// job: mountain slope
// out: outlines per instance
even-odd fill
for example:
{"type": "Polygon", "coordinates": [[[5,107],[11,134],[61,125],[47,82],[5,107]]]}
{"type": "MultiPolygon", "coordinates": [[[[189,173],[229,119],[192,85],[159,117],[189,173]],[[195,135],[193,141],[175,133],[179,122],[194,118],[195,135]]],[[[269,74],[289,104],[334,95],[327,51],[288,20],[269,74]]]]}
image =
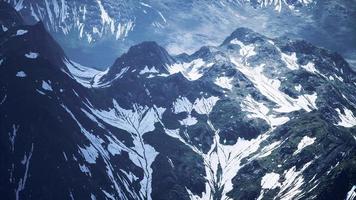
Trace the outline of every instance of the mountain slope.
{"type": "Polygon", "coordinates": [[[172,57],[164,49],[154,42],[145,42],[132,47],[127,53],[118,58],[111,68],[105,71],[89,69],[69,60],[58,45],[45,30],[42,22],[33,26],[24,25],[20,20],[1,34],[0,81],[0,125],[1,131],[0,190],[5,199],[274,199],[343,199],[354,192],[355,175],[356,115],[356,76],[341,56],[327,50],[315,47],[304,41],[296,41],[283,38],[271,39],[245,28],[236,29],[220,46],[206,46],[191,55],[172,57]]]}

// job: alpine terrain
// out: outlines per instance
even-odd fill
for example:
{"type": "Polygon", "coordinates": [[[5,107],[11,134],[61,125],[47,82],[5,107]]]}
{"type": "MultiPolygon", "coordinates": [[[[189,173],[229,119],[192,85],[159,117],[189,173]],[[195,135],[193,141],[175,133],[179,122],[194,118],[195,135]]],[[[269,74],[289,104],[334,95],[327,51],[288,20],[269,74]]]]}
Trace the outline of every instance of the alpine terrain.
{"type": "MultiPolygon", "coordinates": [[[[218,46],[204,46],[194,53],[173,56],[155,42],[143,42],[133,46],[116,60],[107,70],[101,71],[83,66],[68,58],[60,46],[47,31],[43,21],[29,26],[11,5],[1,1],[0,9],[0,199],[48,200],[81,199],[102,200],[215,200],[284,199],[353,200],[356,196],[356,74],[339,54],[314,46],[304,40],[292,40],[285,37],[270,38],[246,28],[238,28],[218,46]]],[[[28,1],[18,0],[18,5],[28,1]]]]}

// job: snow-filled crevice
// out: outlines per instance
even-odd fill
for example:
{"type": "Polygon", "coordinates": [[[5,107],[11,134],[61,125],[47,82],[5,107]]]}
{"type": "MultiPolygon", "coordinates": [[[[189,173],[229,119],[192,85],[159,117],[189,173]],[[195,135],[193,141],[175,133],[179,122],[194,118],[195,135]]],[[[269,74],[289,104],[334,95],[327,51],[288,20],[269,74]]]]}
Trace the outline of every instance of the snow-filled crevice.
{"type": "Polygon", "coordinates": [[[216,196],[222,196],[222,199],[230,199],[225,195],[233,189],[232,179],[244,165],[240,162],[245,158],[256,152],[260,148],[260,143],[268,137],[269,132],[261,135],[255,139],[247,140],[240,138],[237,141],[234,145],[229,145],[221,144],[220,141],[219,131],[214,127],[213,122],[210,121],[209,116],[219,98],[217,97],[204,98],[196,99],[194,104],[190,102],[187,98],[183,97],[177,99],[174,105],[173,109],[175,113],[185,112],[189,112],[194,109],[201,115],[206,115],[208,119],[206,122],[210,128],[214,133],[213,143],[207,153],[204,153],[201,149],[190,143],[191,139],[188,134],[180,135],[186,130],[174,129],[176,130],[165,129],[166,134],[174,138],[176,138],[202,157],[204,162],[206,174],[206,182],[205,191],[201,196],[194,194],[188,189],[187,190],[191,199],[199,200],[212,199],[216,196]]]}
{"type": "MultiPolygon", "coordinates": [[[[90,165],[91,164],[95,164],[98,156],[102,158],[105,164],[106,172],[109,179],[114,187],[116,192],[116,196],[117,196],[121,199],[128,200],[140,196],[130,186],[130,182],[127,182],[127,177],[123,177],[119,174],[115,172],[114,168],[111,162],[109,153],[105,145],[103,140],[99,137],[94,135],[83,127],[81,123],[77,119],[71,111],[65,105],[61,104],[62,108],[67,112],[76,123],[84,135],[90,143],[90,147],[88,150],[86,147],[79,149],[86,162],[90,165]],[[126,195],[124,191],[128,192],[130,195],[126,195]],[[82,152],[85,151],[85,153],[82,152]]],[[[107,137],[111,136],[113,140],[117,142],[116,144],[124,147],[125,146],[121,143],[108,132],[107,137]]],[[[89,171],[89,166],[85,165],[88,169],[89,171]]],[[[80,168],[81,171],[84,168],[80,168]]],[[[88,173],[87,171],[83,173],[88,173]]]]}
{"type": "Polygon", "coordinates": [[[24,159],[22,162],[23,165],[25,165],[25,171],[23,177],[21,178],[20,179],[18,183],[17,189],[15,190],[15,194],[16,200],[19,200],[20,198],[20,192],[24,190],[26,185],[27,180],[29,176],[29,171],[30,163],[32,156],[34,148],[34,144],[32,143],[30,152],[27,154],[25,154],[24,159]]]}
{"type": "Polygon", "coordinates": [[[281,175],[274,172],[268,173],[267,173],[262,177],[261,184],[261,191],[259,197],[256,199],[260,200],[264,198],[263,197],[266,191],[271,190],[278,188],[279,190],[278,194],[274,197],[277,199],[283,199],[287,200],[300,199],[303,197],[303,192],[301,188],[305,182],[304,181],[303,173],[312,163],[312,161],[307,163],[298,171],[297,171],[295,166],[290,168],[290,169],[284,171],[281,175]]]}
{"type": "Polygon", "coordinates": [[[85,87],[90,88],[102,88],[109,87],[114,80],[122,78],[126,72],[131,68],[129,67],[125,67],[121,69],[119,73],[115,74],[114,78],[113,78],[109,81],[102,82],[102,77],[108,74],[109,68],[108,68],[104,71],[100,71],[95,69],[83,66],[78,63],[64,59],[63,61],[65,64],[70,73],[70,77],[75,79],[78,83],[85,87]]]}
{"type": "Polygon", "coordinates": [[[257,90],[268,99],[276,104],[277,107],[272,110],[281,113],[289,113],[295,111],[301,110],[302,109],[308,112],[313,111],[311,110],[317,109],[316,103],[317,97],[317,93],[310,94],[304,94],[297,97],[299,98],[293,98],[286,94],[280,90],[281,82],[277,79],[271,79],[267,77],[263,74],[264,65],[257,66],[251,67],[246,61],[246,64],[243,64],[244,61],[231,57],[231,61],[241,73],[245,75],[254,85],[257,90]]]}
{"type": "Polygon", "coordinates": [[[348,128],[350,128],[356,126],[356,118],[352,111],[344,107],[344,109],[343,107],[344,113],[341,113],[340,109],[335,109],[337,112],[339,116],[340,120],[336,125],[341,126],[348,128]]]}
{"type": "Polygon", "coordinates": [[[116,100],[113,100],[113,107],[106,110],[98,110],[91,108],[93,107],[88,106],[93,114],[100,119],[109,124],[115,127],[126,131],[131,134],[133,141],[134,146],[129,148],[126,147],[125,149],[129,154],[130,159],[134,164],[142,169],[144,174],[143,179],[139,182],[141,183],[141,187],[139,195],[137,198],[142,199],[151,199],[150,195],[152,191],[152,170],[151,166],[155,159],[158,154],[153,147],[145,143],[143,137],[144,134],[155,130],[155,123],[159,122],[165,109],[161,108],[155,106],[151,108],[134,104],[132,110],[128,110],[120,107],[116,100]]]}

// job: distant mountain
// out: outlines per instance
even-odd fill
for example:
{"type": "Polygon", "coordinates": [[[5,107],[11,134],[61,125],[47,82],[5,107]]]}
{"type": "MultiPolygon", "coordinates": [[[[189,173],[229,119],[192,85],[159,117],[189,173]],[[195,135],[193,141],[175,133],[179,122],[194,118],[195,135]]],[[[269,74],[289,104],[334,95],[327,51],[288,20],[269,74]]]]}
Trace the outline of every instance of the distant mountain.
{"type": "MultiPolygon", "coordinates": [[[[165,5],[152,1],[98,0],[80,1],[58,0],[34,1],[12,0],[6,0],[13,5],[16,10],[21,12],[25,16],[27,20],[34,21],[43,21],[49,30],[56,32],[60,32],[66,35],[72,33],[79,34],[79,38],[85,39],[90,43],[108,35],[112,35],[117,40],[126,38],[131,31],[135,28],[136,24],[140,26],[153,26],[159,29],[167,25],[167,21],[160,11],[165,5]],[[142,24],[139,24],[143,21],[146,21],[142,24]]],[[[250,1],[245,0],[229,1],[208,1],[205,3],[218,4],[225,3],[232,6],[236,4],[249,4],[255,7],[266,7],[270,6],[274,8],[280,12],[285,5],[287,9],[310,4],[313,0],[306,1],[302,0],[287,1],[277,0],[250,1]]],[[[184,4],[193,4],[192,0],[180,3],[184,6],[184,4]]],[[[168,5],[172,2],[168,1],[166,5],[168,5]]]]}
{"type": "Polygon", "coordinates": [[[13,18],[8,15],[0,15],[2,31],[0,35],[0,182],[0,191],[3,199],[198,199],[351,199],[355,198],[356,167],[356,75],[341,56],[328,50],[316,47],[305,41],[282,38],[272,39],[246,28],[238,28],[218,46],[204,46],[191,55],[170,56],[165,49],[154,42],[145,42],[133,46],[105,71],[94,70],[71,61],[46,30],[43,22],[27,26],[11,7],[1,3],[1,13],[10,13],[13,18]]]}

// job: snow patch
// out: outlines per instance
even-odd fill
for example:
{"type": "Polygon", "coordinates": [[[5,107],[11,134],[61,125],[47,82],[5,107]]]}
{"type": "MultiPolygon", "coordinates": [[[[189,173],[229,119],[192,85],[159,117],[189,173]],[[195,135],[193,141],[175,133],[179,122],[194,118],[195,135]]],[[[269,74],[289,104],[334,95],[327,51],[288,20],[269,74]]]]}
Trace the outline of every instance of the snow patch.
{"type": "Polygon", "coordinates": [[[25,34],[29,31],[25,30],[19,29],[21,30],[17,30],[16,35],[16,36],[20,36],[25,34]]]}
{"type": "Polygon", "coordinates": [[[33,152],[34,146],[32,142],[30,153],[29,151],[28,157],[25,153],[25,158],[24,162],[25,168],[25,172],[23,176],[18,183],[17,189],[15,191],[16,200],[19,200],[20,198],[20,192],[24,190],[26,185],[27,180],[29,173],[29,167],[33,152]]]}
{"type": "Polygon", "coordinates": [[[16,76],[22,78],[26,77],[27,76],[25,72],[24,71],[21,71],[17,72],[16,76]]]}
{"type": "Polygon", "coordinates": [[[49,91],[53,91],[53,90],[51,86],[51,82],[50,81],[46,82],[48,81],[42,81],[42,89],[49,91]]]}
{"type": "Polygon", "coordinates": [[[302,88],[302,87],[299,83],[296,87],[295,85],[295,90],[299,92],[301,92],[302,88]]]}
{"type": "Polygon", "coordinates": [[[248,112],[247,117],[250,118],[259,118],[265,120],[271,127],[275,127],[283,124],[289,121],[288,117],[281,116],[283,117],[278,117],[272,114],[270,114],[270,109],[262,103],[260,103],[253,99],[252,95],[248,95],[240,105],[243,112],[248,112]]]}
{"type": "Polygon", "coordinates": [[[9,29],[3,25],[1,25],[3,32],[5,32],[9,29]]]}
{"type": "Polygon", "coordinates": [[[230,77],[223,77],[225,76],[216,78],[215,82],[214,83],[222,88],[230,90],[232,90],[233,86],[231,82],[233,81],[233,77],[229,78],[230,77]]]}
{"type": "Polygon", "coordinates": [[[284,175],[284,180],[281,184],[280,191],[275,198],[287,200],[300,199],[302,191],[301,187],[303,186],[304,182],[303,172],[312,164],[312,160],[303,166],[303,168],[298,171],[297,171],[295,166],[285,171],[284,171],[283,177],[284,175]]]}
{"type": "Polygon", "coordinates": [[[130,160],[137,166],[142,168],[144,175],[140,182],[141,186],[140,194],[140,198],[145,199],[151,199],[152,185],[152,176],[153,170],[151,166],[155,159],[158,154],[153,147],[145,143],[143,137],[144,134],[155,130],[155,123],[160,121],[165,108],[161,108],[154,106],[150,108],[146,106],[142,106],[135,104],[133,105],[133,109],[125,109],[119,106],[116,100],[113,100],[113,107],[106,110],[96,110],[93,108],[88,106],[95,115],[96,117],[113,126],[126,131],[131,134],[133,141],[134,146],[129,148],[122,145],[129,154],[130,160]]]}
{"type": "Polygon", "coordinates": [[[292,154],[295,155],[299,153],[306,147],[312,145],[315,141],[316,138],[311,138],[307,136],[304,136],[299,143],[297,147],[297,150],[292,154]]]}
{"type": "Polygon", "coordinates": [[[245,58],[245,59],[250,57],[256,55],[256,52],[254,50],[255,48],[253,44],[247,45],[246,45],[242,42],[235,38],[231,41],[230,42],[231,44],[235,44],[240,46],[240,50],[239,52],[242,57],[245,58]]]}
{"type": "Polygon", "coordinates": [[[347,195],[345,200],[354,200],[356,197],[356,185],[355,185],[349,190],[351,191],[348,191],[347,195]]]}
{"type": "Polygon", "coordinates": [[[87,146],[84,148],[79,147],[79,149],[82,155],[86,161],[87,163],[94,164],[96,163],[96,159],[97,159],[99,154],[98,153],[96,149],[90,144],[90,146],[87,146]]]}
{"type": "Polygon", "coordinates": [[[311,95],[302,95],[295,99],[286,94],[279,90],[281,83],[278,79],[271,79],[267,77],[262,73],[265,65],[261,65],[256,67],[251,67],[247,65],[243,64],[239,61],[231,57],[231,63],[235,64],[236,68],[248,78],[260,92],[263,95],[273,102],[277,104],[278,107],[273,110],[282,113],[288,113],[299,110],[303,109],[309,113],[312,109],[317,109],[316,104],[317,94],[315,93],[311,95]]]}
{"type": "Polygon", "coordinates": [[[144,66],[146,67],[138,73],[141,75],[146,74],[146,73],[153,74],[159,73],[159,72],[154,66],[150,69],[149,70],[148,66],[144,66]]]}
{"type": "Polygon", "coordinates": [[[261,185],[262,189],[274,189],[278,187],[280,187],[280,183],[278,182],[280,178],[280,175],[276,173],[271,172],[273,173],[268,173],[263,176],[261,181],[261,185]]]}
{"type": "Polygon", "coordinates": [[[32,52],[28,52],[30,53],[25,54],[25,57],[31,59],[36,59],[39,55],[39,53],[32,52]]]}
{"type": "Polygon", "coordinates": [[[350,127],[356,126],[356,118],[351,110],[348,109],[344,107],[344,109],[343,107],[344,113],[341,113],[340,109],[337,108],[335,109],[337,112],[341,121],[336,125],[341,126],[348,128],[352,128],[350,127]]]}
{"type": "Polygon", "coordinates": [[[184,77],[191,81],[194,81],[202,77],[203,76],[202,71],[205,65],[205,61],[204,63],[203,59],[200,58],[187,63],[176,63],[167,67],[167,69],[171,75],[174,74],[179,73],[179,72],[183,74],[184,77]]]}
{"type": "Polygon", "coordinates": [[[294,51],[291,55],[285,54],[281,52],[281,58],[282,60],[290,70],[295,70],[299,69],[299,64],[298,66],[296,54],[294,51]]]}
{"type": "Polygon", "coordinates": [[[314,63],[310,62],[305,65],[300,66],[307,71],[314,74],[321,74],[315,67],[314,63]]]}

